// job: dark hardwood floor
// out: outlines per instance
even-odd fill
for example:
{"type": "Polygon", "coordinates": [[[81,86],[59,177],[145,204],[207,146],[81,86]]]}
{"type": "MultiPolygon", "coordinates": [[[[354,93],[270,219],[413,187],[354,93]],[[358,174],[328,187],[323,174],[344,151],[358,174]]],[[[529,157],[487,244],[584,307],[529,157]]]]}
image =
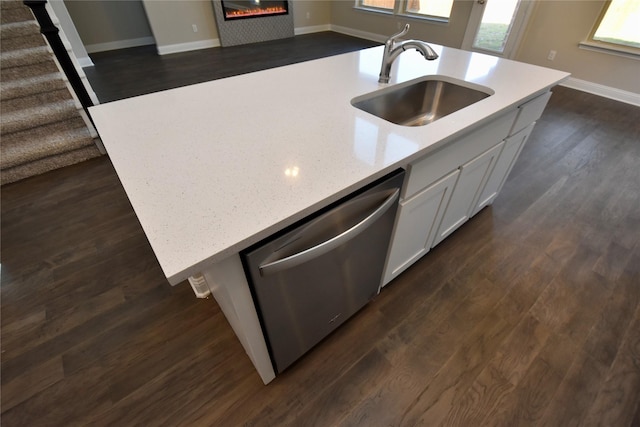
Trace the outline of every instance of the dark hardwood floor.
{"type": "MultiPolygon", "coordinates": [[[[558,86],[495,205],[485,209],[382,291],[373,302],[268,386],[264,387],[214,299],[197,300],[186,282],[173,288],[165,280],[107,156],[1,187],[1,424],[5,426],[133,425],[236,426],[366,426],[461,425],[465,426],[568,425],[640,426],[640,108],[558,86]]],[[[133,68],[126,82],[106,79],[99,93],[135,95],[133,68]]],[[[152,91],[163,85],[151,69],[141,84],[152,91]]],[[[198,63],[196,51],[187,62],[198,63]]]]}
{"type": "Polygon", "coordinates": [[[102,103],[124,98],[153,92],[232,76],[353,51],[378,45],[378,43],[333,32],[323,32],[303,35],[292,38],[223,48],[221,47],[161,56],[157,55],[155,46],[146,46],[115,51],[90,54],[95,66],[84,69],[98,98],[102,103]]]}

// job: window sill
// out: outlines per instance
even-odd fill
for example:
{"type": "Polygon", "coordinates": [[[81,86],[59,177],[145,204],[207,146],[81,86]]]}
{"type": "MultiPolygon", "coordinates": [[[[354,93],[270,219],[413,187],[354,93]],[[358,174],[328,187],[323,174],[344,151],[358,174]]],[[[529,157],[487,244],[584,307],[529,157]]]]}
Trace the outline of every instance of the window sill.
{"type": "Polygon", "coordinates": [[[579,48],[623,57],[640,60],[640,50],[634,48],[604,43],[587,40],[579,43],[579,48]]]}

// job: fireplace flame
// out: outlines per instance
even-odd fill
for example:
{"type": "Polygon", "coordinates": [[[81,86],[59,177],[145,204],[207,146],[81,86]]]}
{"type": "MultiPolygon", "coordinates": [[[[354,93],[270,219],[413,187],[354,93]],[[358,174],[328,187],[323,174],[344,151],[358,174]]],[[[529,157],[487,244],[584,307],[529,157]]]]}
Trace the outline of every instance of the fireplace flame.
{"type": "Polygon", "coordinates": [[[252,16],[257,16],[287,13],[287,9],[281,6],[274,6],[272,7],[265,7],[249,9],[241,10],[226,10],[225,13],[227,18],[240,18],[252,16]]]}

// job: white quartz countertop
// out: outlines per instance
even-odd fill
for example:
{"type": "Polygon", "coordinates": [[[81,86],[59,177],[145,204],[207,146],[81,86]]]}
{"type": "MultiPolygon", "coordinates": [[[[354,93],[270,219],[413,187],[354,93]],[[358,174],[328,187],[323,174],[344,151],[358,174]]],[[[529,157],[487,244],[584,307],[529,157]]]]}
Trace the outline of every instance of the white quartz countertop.
{"type": "Polygon", "coordinates": [[[211,264],[232,255],[380,177],[437,148],[459,135],[546,90],[568,77],[567,73],[479,54],[432,45],[441,58],[428,62],[414,50],[401,54],[392,67],[390,84],[384,85],[377,83],[383,47],[375,48],[146,95],[95,106],[90,111],[99,133],[132,205],[169,282],[176,284],[211,264]],[[352,98],[395,84],[430,75],[445,76],[490,88],[494,95],[426,126],[410,127],[396,125],[357,109],[350,104],[352,98]]]}

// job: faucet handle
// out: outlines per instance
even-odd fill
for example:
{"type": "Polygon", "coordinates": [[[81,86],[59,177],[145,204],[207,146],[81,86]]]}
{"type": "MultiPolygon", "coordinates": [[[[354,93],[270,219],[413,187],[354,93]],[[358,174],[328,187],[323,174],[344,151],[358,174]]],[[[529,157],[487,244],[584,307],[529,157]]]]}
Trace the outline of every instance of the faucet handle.
{"type": "Polygon", "coordinates": [[[392,43],[395,42],[396,39],[408,33],[410,26],[411,25],[407,23],[403,29],[404,30],[402,30],[396,34],[392,35],[387,41],[392,43]]]}

